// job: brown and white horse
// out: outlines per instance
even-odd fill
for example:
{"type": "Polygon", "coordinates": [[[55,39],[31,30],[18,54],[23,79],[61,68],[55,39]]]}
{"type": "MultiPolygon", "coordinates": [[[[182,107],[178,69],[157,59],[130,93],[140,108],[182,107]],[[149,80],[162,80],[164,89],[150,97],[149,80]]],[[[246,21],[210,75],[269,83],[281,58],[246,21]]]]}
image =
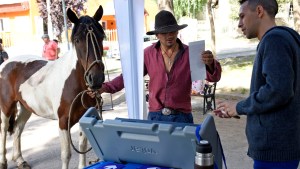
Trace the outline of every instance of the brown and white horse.
{"type": "MultiPolygon", "coordinates": [[[[88,88],[97,89],[101,87],[105,79],[104,70],[104,65],[102,61],[103,47],[102,42],[105,36],[103,29],[99,22],[103,14],[103,10],[101,5],[93,17],[85,16],[78,17],[72,10],[68,9],[67,14],[70,21],[74,23],[71,37],[73,48],[68,54],[55,61],[48,61],[44,60],[40,57],[23,55],[11,58],[1,65],[0,70],[0,104],[1,112],[0,155],[0,169],[7,169],[6,148],[6,143],[7,131],[14,133],[13,150],[13,154],[12,158],[17,164],[19,168],[30,168],[27,162],[23,159],[21,151],[21,143],[20,138],[25,125],[32,113],[45,118],[58,120],[61,148],[62,169],[67,169],[71,157],[70,142],[68,138],[68,125],[72,126],[78,122],[80,118],[84,113],[85,109],[80,100],[72,101],[78,94],[88,88]],[[73,114],[70,118],[70,123],[68,122],[70,108],[73,114]],[[20,102],[20,107],[18,112],[17,105],[20,102]]],[[[84,100],[84,105],[91,106],[95,105],[96,101],[88,96],[84,100]]],[[[83,145],[79,146],[80,150],[86,149],[86,138],[80,141],[83,145]]],[[[85,157],[79,161],[79,168],[84,167],[85,163],[85,157]]]]}

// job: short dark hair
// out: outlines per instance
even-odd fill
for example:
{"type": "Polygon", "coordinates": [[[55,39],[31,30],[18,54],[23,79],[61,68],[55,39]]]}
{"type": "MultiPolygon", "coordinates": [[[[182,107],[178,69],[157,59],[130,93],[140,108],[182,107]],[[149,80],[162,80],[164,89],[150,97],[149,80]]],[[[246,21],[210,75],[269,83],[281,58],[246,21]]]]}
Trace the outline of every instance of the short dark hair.
{"type": "Polygon", "coordinates": [[[240,5],[241,5],[246,2],[248,1],[248,4],[251,10],[255,10],[255,9],[257,5],[261,5],[267,12],[269,15],[275,18],[275,16],[278,12],[278,5],[277,0],[239,0],[240,5]]]}
{"type": "Polygon", "coordinates": [[[3,41],[2,38],[0,38],[0,42],[2,45],[3,41]]]}

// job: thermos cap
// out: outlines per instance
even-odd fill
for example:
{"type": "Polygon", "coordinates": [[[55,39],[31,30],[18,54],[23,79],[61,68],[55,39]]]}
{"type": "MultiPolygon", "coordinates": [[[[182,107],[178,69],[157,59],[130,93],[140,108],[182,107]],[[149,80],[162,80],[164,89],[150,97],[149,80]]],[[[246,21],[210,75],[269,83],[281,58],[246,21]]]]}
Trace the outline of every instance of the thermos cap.
{"type": "Polygon", "coordinates": [[[196,152],[204,154],[211,153],[212,153],[212,148],[209,142],[205,140],[201,140],[200,142],[196,144],[196,152]]]}

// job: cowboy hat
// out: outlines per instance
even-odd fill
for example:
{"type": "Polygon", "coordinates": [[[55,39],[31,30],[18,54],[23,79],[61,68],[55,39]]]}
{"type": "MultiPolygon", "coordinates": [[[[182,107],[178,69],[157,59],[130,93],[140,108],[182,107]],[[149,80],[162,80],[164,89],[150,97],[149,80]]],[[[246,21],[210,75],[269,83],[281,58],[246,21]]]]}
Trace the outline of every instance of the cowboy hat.
{"type": "Polygon", "coordinates": [[[168,11],[164,10],[161,10],[155,17],[155,30],[147,32],[146,34],[148,35],[152,35],[160,33],[167,33],[177,31],[184,28],[188,26],[187,24],[179,25],[178,25],[176,20],[172,13],[168,11]]]}

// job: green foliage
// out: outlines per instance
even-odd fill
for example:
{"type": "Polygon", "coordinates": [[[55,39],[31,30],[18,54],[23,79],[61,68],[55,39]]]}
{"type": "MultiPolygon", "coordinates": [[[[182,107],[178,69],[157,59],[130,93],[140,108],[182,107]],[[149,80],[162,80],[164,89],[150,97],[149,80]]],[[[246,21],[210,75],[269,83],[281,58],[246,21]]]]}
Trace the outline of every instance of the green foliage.
{"type": "Polygon", "coordinates": [[[173,0],[174,9],[175,17],[178,19],[183,16],[187,16],[193,18],[197,18],[198,15],[199,17],[199,13],[203,12],[203,11],[205,8],[207,1],[208,0],[173,0]]]}
{"type": "Polygon", "coordinates": [[[229,1],[231,5],[230,4],[231,11],[230,15],[230,19],[234,20],[238,20],[239,19],[238,15],[239,11],[239,4],[238,0],[231,0],[229,1]]]}
{"type": "MultiPolygon", "coordinates": [[[[236,20],[240,19],[238,18],[239,6],[240,8],[239,1],[237,0],[229,0],[229,1],[231,5],[231,12],[230,17],[232,20],[236,20]]],[[[293,0],[277,0],[277,2],[279,6],[279,11],[283,10],[285,4],[292,1],[293,0]]]]}
{"type": "Polygon", "coordinates": [[[243,69],[247,67],[247,66],[251,66],[255,63],[254,62],[255,55],[251,55],[253,56],[239,56],[226,58],[219,60],[220,63],[224,69],[230,69],[228,70],[239,69],[243,69]]]}
{"type": "Polygon", "coordinates": [[[278,5],[279,7],[279,11],[283,11],[285,7],[286,4],[290,2],[292,2],[292,0],[277,0],[278,5]]]}
{"type": "Polygon", "coordinates": [[[291,2],[293,0],[277,0],[277,2],[280,6],[281,5],[285,3],[291,2]]]}

